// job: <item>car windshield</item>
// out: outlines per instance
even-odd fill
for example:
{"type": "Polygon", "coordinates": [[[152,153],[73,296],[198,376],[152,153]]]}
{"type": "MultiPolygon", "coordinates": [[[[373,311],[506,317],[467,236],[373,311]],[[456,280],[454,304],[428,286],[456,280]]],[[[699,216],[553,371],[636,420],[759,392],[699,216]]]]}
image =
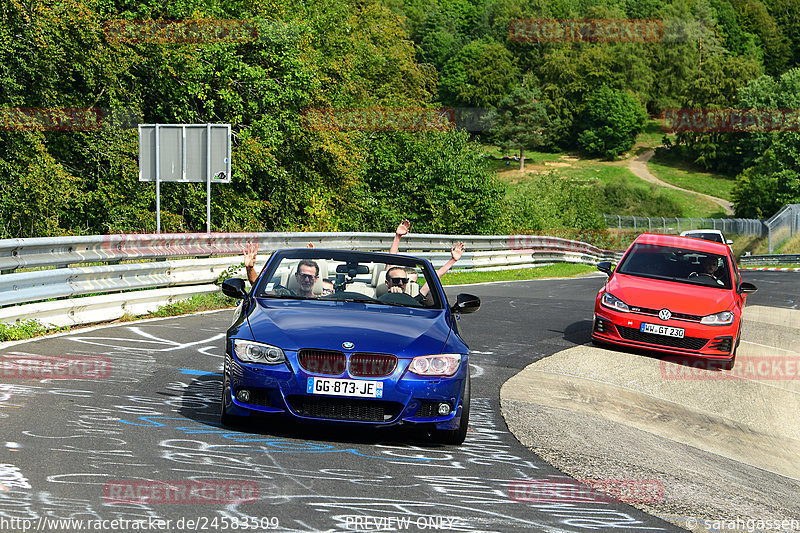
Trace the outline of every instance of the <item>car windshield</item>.
{"type": "Polygon", "coordinates": [[[646,244],[635,244],[616,270],[619,274],[660,279],[669,281],[727,289],[731,288],[730,266],[727,256],[710,253],[684,248],[646,244]]]}
{"type": "Polygon", "coordinates": [[[684,236],[692,237],[715,242],[724,243],[723,237],[720,233],[712,232],[693,232],[691,233],[686,233],[684,236]]]}
{"type": "Polygon", "coordinates": [[[413,257],[375,253],[308,249],[277,252],[269,261],[266,272],[261,276],[256,294],[258,298],[300,299],[357,302],[381,305],[407,307],[443,308],[437,285],[423,289],[427,281],[432,279],[435,274],[427,262],[413,257]]]}

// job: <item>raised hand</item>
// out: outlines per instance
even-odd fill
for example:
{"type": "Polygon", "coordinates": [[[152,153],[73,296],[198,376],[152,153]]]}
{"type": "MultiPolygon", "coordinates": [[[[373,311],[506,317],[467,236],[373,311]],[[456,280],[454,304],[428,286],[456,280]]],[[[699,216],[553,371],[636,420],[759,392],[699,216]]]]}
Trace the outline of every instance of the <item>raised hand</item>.
{"type": "Polygon", "coordinates": [[[410,222],[407,218],[401,221],[396,230],[396,234],[397,236],[401,236],[405,235],[409,232],[410,228],[410,222]]]}
{"type": "Polygon", "coordinates": [[[258,249],[257,243],[250,243],[243,247],[244,265],[247,268],[252,268],[254,267],[258,249]]]}
{"type": "Polygon", "coordinates": [[[458,261],[461,257],[465,249],[463,242],[459,241],[451,250],[451,256],[454,261],[458,261]]]}

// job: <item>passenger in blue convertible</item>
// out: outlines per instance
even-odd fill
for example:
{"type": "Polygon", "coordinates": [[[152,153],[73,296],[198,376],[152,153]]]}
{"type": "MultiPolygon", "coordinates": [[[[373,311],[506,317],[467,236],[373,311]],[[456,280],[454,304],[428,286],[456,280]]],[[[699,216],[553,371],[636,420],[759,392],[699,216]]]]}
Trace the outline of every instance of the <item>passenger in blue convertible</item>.
{"type": "MultiPolygon", "coordinates": [[[[299,289],[298,293],[279,286],[274,293],[307,297],[314,297],[312,290],[319,276],[319,267],[316,262],[307,260],[299,262],[295,276],[299,289]],[[289,292],[278,292],[285,290],[289,292]]],[[[421,303],[426,300],[430,290],[427,284],[423,285],[418,294],[414,290],[413,294],[408,288],[409,274],[406,270],[396,266],[386,272],[388,293],[406,292],[416,298],[421,295],[421,303]],[[395,278],[401,277],[398,270],[402,271],[406,282],[399,281],[394,286],[389,283],[389,273],[393,271],[397,274],[395,278]]],[[[258,278],[258,273],[255,269],[255,264],[258,248],[257,243],[249,243],[243,250],[244,265],[246,270],[247,277],[251,284],[255,283],[258,278]]],[[[461,257],[465,249],[463,242],[458,242],[451,250],[451,258],[435,272],[440,279],[461,257]]],[[[404,219],[398,226],[389,253],[397,254],[401,237],[410,231],[410,220],[404,219]]],[[[326,281],[330,287],[323,287],[323,295],[332,293],[332,283],[328,280],[323,280],[323,285],[326,281]]],[[[309,242],[309,248],[314,246],[309,242]]]]}

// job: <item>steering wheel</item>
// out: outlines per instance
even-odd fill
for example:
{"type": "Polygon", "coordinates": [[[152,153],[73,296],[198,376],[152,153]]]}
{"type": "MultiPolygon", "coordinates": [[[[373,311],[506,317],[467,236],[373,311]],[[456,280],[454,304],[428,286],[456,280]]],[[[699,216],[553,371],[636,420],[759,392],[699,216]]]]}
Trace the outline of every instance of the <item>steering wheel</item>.
{"type": "Polygon", "coordinates": [[[701,273],[695,272],[691,272],[688,276],[688,278],[703,276],[708,277],[714,280],[718,279],[710,273],[702,272],[701,273]]]}
{"type": "Polygon", "coordinates": [[[422,304],[412,297],[405,293],[396,293],[388,292],[377,299],[382,302],[398,304],[406,306],[415,307],[422,307],[422,304]]]}

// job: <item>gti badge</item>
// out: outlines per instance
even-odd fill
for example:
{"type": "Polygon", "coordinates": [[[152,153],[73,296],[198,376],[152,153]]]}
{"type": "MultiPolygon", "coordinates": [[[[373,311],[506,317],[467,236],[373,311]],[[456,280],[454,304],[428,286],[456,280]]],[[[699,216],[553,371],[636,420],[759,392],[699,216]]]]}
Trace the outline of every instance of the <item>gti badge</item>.
{"type": "Polygon", "coordinates": [[[354,348],[354,343],[349,341],[346,341],[342,343],[342,347],[345,349],[349,350],[354,348]]]}
{"type": "Polygon", "coordinates": [[[670,311],[668,309],[664,308],[665,309],[660,310],[658,314],[659,318],[663,321],[666,321],[670,319],[672,315],[670,311]]]}

